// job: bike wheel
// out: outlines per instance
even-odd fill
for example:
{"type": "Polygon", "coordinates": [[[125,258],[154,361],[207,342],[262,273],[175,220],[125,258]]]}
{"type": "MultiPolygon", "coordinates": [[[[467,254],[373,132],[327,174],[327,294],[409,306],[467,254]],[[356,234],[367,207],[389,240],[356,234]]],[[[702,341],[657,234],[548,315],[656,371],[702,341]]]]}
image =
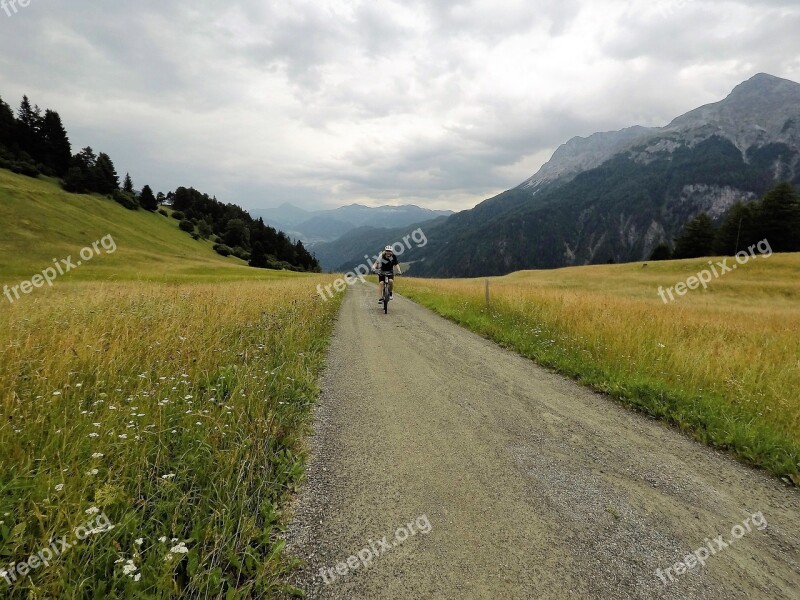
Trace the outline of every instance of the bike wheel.
{"type": "Polygon", "coordinates": [[[388,306],[390,294],[389,293],[389,286],[385,284],[384,289],[384,295],[383,299],[384,311],[385,314],[388,314],[388,306]]]}

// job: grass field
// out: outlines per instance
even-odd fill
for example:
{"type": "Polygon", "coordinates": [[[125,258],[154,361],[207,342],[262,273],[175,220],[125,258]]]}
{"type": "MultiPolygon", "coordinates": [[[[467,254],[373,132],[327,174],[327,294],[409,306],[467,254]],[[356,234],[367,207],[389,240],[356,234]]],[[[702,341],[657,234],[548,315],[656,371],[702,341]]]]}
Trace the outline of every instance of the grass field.
{"type": "MultiPolygon", "coordinates": [[[[59,259],[71,256],[77,260],[79,251],[111,233],[117,249],[113,254],[103,252],[84,267],[74,269],[68,276],[70,280],[139,280],[179,281],[182,277],[194,282],[199,279],[210,281],[245,279],[257,279],[262,275],[235,257],[223,257],[214,252],[210,241],[194,240],[186,233],[179,230],[177,220],[145,211],[128,211],[109,199],[93,195],[65,194],[54,181],[21,177],[6,170],[0,169],[0,254],[0,272],[5,283],[28,278],[59,259]]],[[[289,272],[280,272],[280,276],[291,277],[296,275],[289,272]]]]}
{"type": "Polygon", "coordinates": [[[490,306],[485,306],[485,280],[441,280],[403,279],[399,291],[456,322],[639,409],[673,423],[708,444],[727,449],[743,459],[800,485],[800,335],[800,254],[760,257],[711,282],[707,290],[694,290],[666,305],[658,295],[658,286],[670,287],[709,266],[708,259],[655,263],[582,267],[548,271],[522,272],[490,280],[490,306]]]}
{"type": "Polygon", "coordinates": [[[286,501],[303,475],[304,445],[316,383],[340,298],[324,303],[314,289],[334,278],[250,269],[235,259],[221,257],[177,228],[177,222],[159,215],[128,211],[107,199],[62,194],[52,183],[25,179],[0,170],[0,217],[2,221],[0,285],[17,283],[107,234],[112,234],[118,248],[12,303],[0,295],[0,598],[264,598],[286,588],[284,575],[291,566],[279,540],[286,501]],[[66,550],[50,542],[63,538],[74,546],[66,550]]]}

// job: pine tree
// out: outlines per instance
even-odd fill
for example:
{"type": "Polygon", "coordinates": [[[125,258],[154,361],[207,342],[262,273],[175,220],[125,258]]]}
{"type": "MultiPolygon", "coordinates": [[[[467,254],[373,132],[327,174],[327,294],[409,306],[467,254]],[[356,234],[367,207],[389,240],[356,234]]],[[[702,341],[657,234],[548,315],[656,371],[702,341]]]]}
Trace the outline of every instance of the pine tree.
{"type": "Polygon", "coordinates": [[[800,250],[800,199],[797,192],[789,182],[779,184],[765,195],[758,207],[756,214],[756,226],[759,238],[768,240],[771,247],[775,252],[794,252],[800,250]]]}
{"type": "Polygon", "coordinates": [[[47,109],[41,125],[41,135],[43,147],[42,162],[58,176],[64,176],[70,167],[71,157],[71,145],[58,112],[47,109]]]}
{"type": "Polygon", "coordinates": [[[706,213],[701,213],[687,223],[681,234],[677,240],[673,258],[677,259],[694,258],[708,256],[713,254],[716,233],[712,221],[706,213]]]}
{"type": "Polygon", "coordinates": [[[149,185],[145,185],[142,190],[139,199],[140,204],[144,209],[149,211],[153,211],[157,210],[158,206],[158,202],[150,186],[149,185]]]}
{"type": "Polygon", "coordinates": [[[14,155],[18,146],[17,133],[17,123],[11,107],[0,98],[0,149],[4,148],[14,155]]]}
{"type": "Polygon", "coordinates": [[[41,136],[41,130],[42,120],[41,111],[38,106],[31,107],[30,101],[27,96],[23,96],[23,99],[18,110],[17,120],[18,124],[18,138],[21,151],[27,152],[34,161],[39,161],[43,152],[41,136]]]}
{"type": "Polygon", "coordinates": [[[94,170],[95,178],[93,191],[105,195],[109,195],[119,188],[119,179],[113,163],[110,157],[104,153],[100,153],[97,158],[96,164],[94,170]]]}
{"type": "Polygon", "coordinates": [[[32,131],[35,131],[37,127],[40,114],[37,114],[38,106],[35,110],[31,105],[28,96],[24,95],[18,110],[17,118],[20,123],[32,131]]]}
{"type": "Polygon", "coordinates": [[[87,146],[87,147],[82,149],[74,158],[81,164],[78,165],[88,171],[94,169],[97,161],[97,157],[91,147],[87,146]]]}
{"type": "Polygon", "coordinates": [[[95,191],[96,183],[96,177],[97,157],[91,147],[86,147],[72,158],[68,171],[64,179],[64,187],[66,191],[73,193],[87,193],[95,191]]]}
{"type": "Polygon", "coordinates": [[[268,264],[268,259],[263,247],[260,242],[255,242],[252,249],[251,255],[249,260],[249,264],[251,267],[262,268],[267,268],[268,264]]]}
{"type": "Polygon", "coordinates": [[[126,173],[124,180],[123,187],[123,191],[132,194],[134,193],[134,185],[131,178],[130,174],[126,173]]]}

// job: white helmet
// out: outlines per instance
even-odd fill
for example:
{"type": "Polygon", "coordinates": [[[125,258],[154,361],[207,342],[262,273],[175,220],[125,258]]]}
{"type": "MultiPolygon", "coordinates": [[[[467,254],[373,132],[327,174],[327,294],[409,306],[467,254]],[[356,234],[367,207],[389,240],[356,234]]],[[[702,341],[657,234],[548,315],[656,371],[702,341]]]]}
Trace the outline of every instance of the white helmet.
{"type": "Polygon", "coordinates": [[[388,245],[384,248],[384,251],[389,252],[393,252],[393,247],[388,245]]]}

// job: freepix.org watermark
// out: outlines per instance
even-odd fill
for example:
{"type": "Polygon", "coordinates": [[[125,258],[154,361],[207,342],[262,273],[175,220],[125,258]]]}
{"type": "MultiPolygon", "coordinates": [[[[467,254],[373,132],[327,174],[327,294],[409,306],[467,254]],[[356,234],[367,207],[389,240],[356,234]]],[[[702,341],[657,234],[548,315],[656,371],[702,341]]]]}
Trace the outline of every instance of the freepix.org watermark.
{"type": "Polygon", "coordinates": [[[320,568],[319,573],[326,585],[332,584],[338,577],[342,577],[359,568],[367,568],[371,563],[375,559],[401,544],[418,533],[425,535],[430,534],[432,527],[426,514],[395,530],[394,540],[388,541],[386,535],[377,541],[369,540],[367,546],[334,567],[320,568]]]}
{"type": "Polygon", "coordinates": [[[755,250],[757,249],[761,258],[768,258],[773,254],[769,241],[765,239],[750,246],[747,251],[740,251],[735,256],[736,264],[728,265],[728,258],[719,262],[707,261],[711,269],[705,269],[694,276],[689,277],[685,282],[681,282],[672,287],[664,289],[662,285],[658,287],[658,293],[665,305],[675,300],[674,293],[682,297],[690,290],[696,290],[702,285],[705,290],[711,281],[734,270],[740,265],[745,265],[753,258],[757,257],[755,250]]]}
{"type": "MultiPolygon", "coordinates": [[[[15,584],[19,578],[23,578],[33,571],[41,567],[47,567],[53,561],[64,554],[68,550],[84,541],[92,535],[98,535],[111,530],[115,527],[103,512],[86,523],[75,528],[72,533],[73,537],[65,536],[55,540],[51,541],[50,545],[33,554],[24,561],[10,564],[7,570],[0,568],[0,577],[6,581],[9,587],[15,584]]],[[[88,514],[96,514],[97,508],[87,510],[88,514]]]]}
{"type": "Polygon", "coordinates": [[[695,568],[698,564],[704,567],[707,560],[711,557],[726,549],[752,531],[753,527],[761,532],[767,528],[768,524],[763,514],[759,511],[733,527],[730,533],[731,537],[726,541],[723,535],[718,535],[715,539],[705,538],[704,545],[687,555],[680,561],[665,569],[657,569],[655,573],[665,586],[675,580],[675,575],[680,576],[695,568]]]}
{"type": "Polygon", "coordinates": [[[58,276],[63,275],[91,260],[100,253],[102,248],[106,254],[113,254],[118,247],[110,234],[80,250],[79,255],[81,259],[74,263],[71,255],[64,259],[53,259],[54,266],[45,268],[40,274],[36,274],[30,279],[13,286],[3,285],[3,294],[12,304],[21,297],[20,293],[28,295],[36,288],[41,288],[46,284],[51,287],[58,276]]]}
{"type": "Polygon", "coordinates": [[[26,8],[31,5],[32,0],[0,0],[0,8],[5,12],[8,17],[11,17],[18,13],[20,8],[26,8]]]}
{"type": "MultiPolygon", "coordinates": [[[[378,259],[377,255],[371,258],[367,255],[364,256],[367,261],[323,288],[321,284],[317,284],[317,293],[326,301],[333,297],[335,293],[342,292],[350,285],[354,285],[358,281],[365,282],[365,278],[371,271],[371,266],[376,263],[378,259]]],[[[392,244],[394,254],[399,257],[407,250],[412,248],[411,241],[415,244],[417,248],[421,248],[427,245],[428,241],[422,229],[418,228],[408,235],[404,236],[401,241],[392,244]]]]}

